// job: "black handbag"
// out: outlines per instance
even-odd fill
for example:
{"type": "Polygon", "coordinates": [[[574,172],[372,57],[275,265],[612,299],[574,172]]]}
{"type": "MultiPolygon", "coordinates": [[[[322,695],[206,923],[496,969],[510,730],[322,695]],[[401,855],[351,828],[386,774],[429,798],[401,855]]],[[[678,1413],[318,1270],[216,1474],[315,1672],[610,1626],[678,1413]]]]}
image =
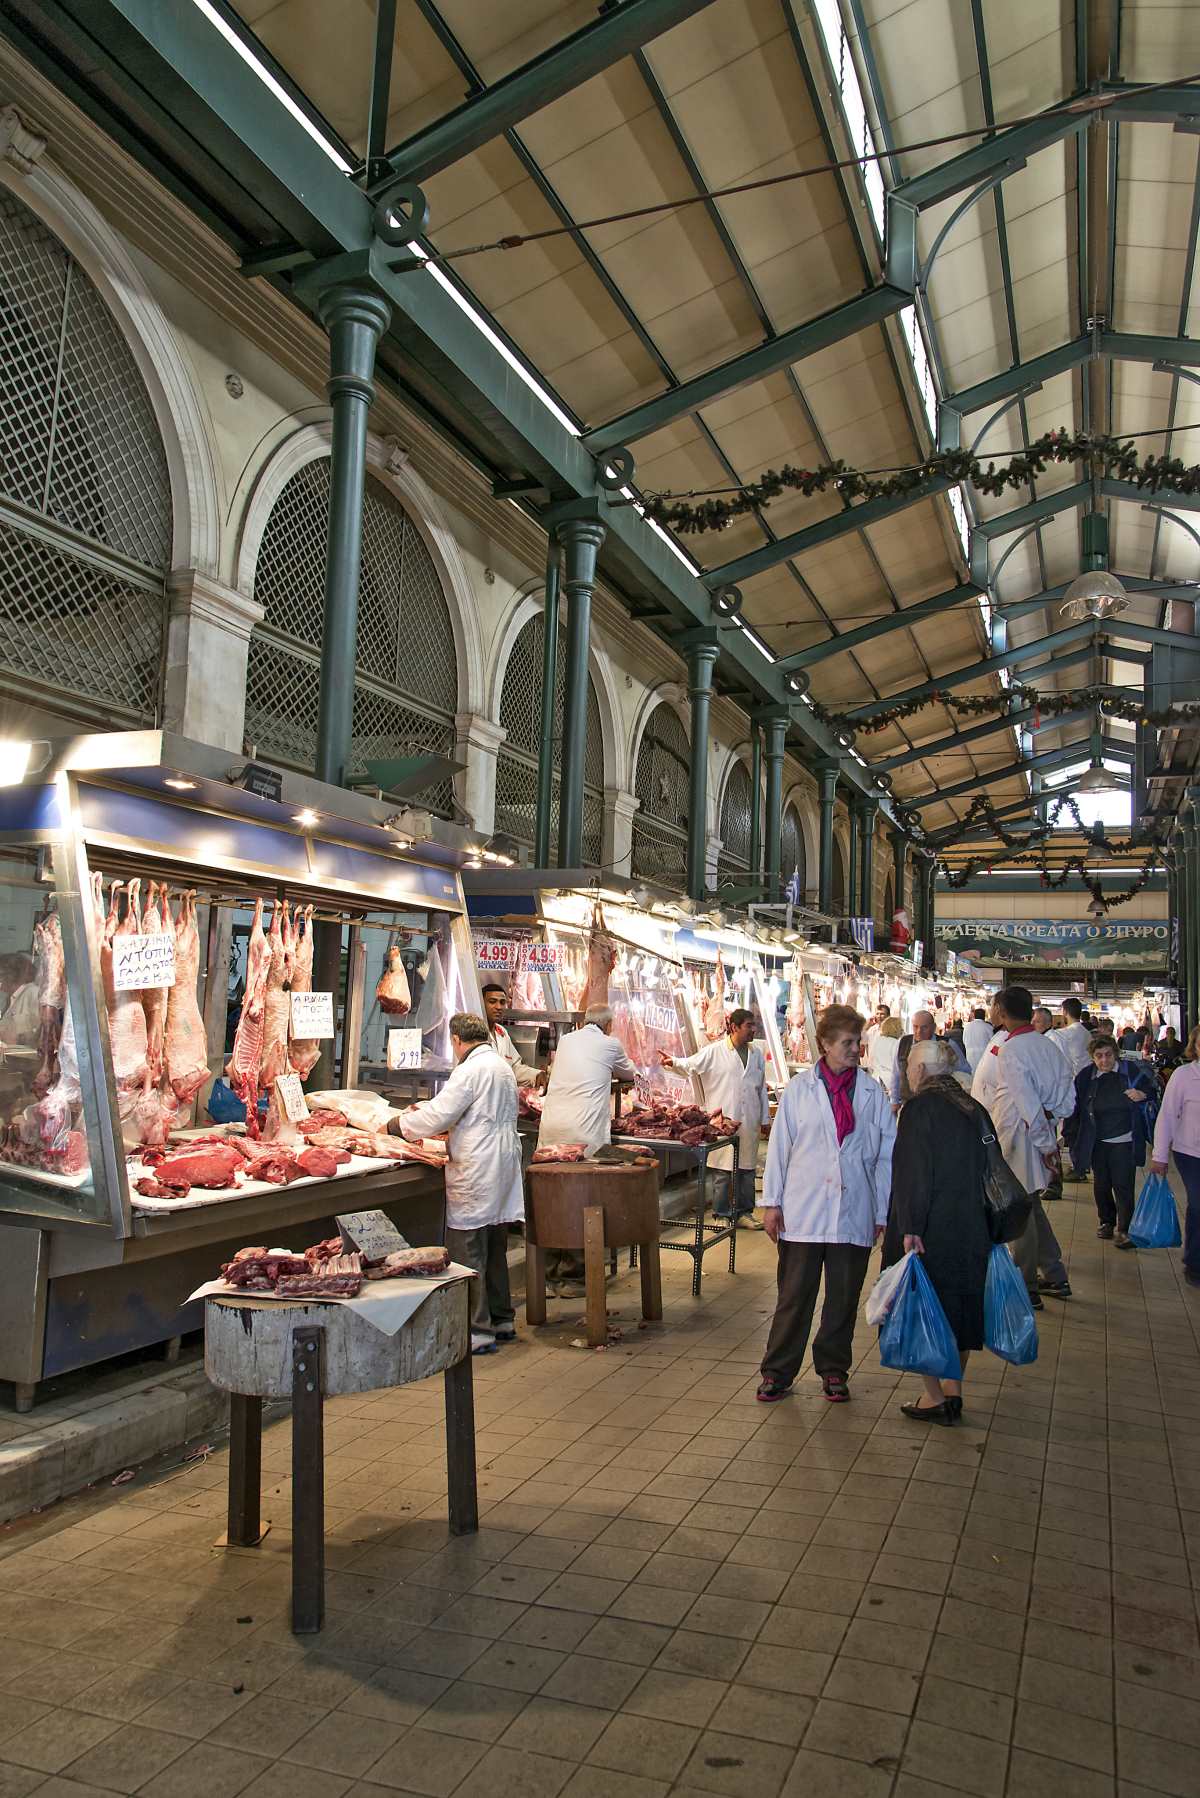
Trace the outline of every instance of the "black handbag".
{"type": "Polygon", "coordinates": [[[1028,1223],[1036,1196],[1028,1193],[1003,1156],[991,1119],[985,1108],[962,1093],[947,1093],[963,1112],[973,1116],[978,1126],[985,1155],[982,1198],[989,1235],[994,1244],[1010,1244],[1019,1238],[1028,1223]]]}

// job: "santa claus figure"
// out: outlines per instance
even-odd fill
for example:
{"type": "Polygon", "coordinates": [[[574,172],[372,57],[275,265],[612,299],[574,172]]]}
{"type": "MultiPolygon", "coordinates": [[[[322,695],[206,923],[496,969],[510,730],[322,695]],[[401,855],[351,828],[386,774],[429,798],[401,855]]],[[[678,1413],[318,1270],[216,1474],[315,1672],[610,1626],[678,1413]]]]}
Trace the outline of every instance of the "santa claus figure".
{"type": "Polygon", "coordinates": [[[890,947],[892,952],[899,955],[909,954],[912,942],[912,932],[907,910],[902,906],[896,909],[892,917],[890,947]]]}

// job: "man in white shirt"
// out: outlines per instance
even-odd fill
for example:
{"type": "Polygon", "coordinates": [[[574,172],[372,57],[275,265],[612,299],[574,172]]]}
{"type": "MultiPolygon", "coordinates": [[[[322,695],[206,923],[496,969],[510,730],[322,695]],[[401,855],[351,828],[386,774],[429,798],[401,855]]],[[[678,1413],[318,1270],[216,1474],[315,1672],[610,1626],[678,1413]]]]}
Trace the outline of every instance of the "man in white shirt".
{"type": "MultiPolygon", "coordinates": [[[[754,1016],[747,1008],[737,1008],[728,1015],[726,1037],[706,1045],[693,1056],[675,1058],[660,1053],[662,1065],[681,1073],[696,1075],[701,1079],[706,1107],[740,1122],[739,1154],[736,1200],[736,1221],[761,1229],[754,1217],[756,1169],[760,1136],[767,1136],[770,1118],[763,1051],[753,1044],[754,1016]]],[[[714,1216],[725,1219],[734,1215],[734,1194],[726,1190],[714,1205],[714,1216]]],[[[733,1152],[723,1149],[711,1159],[714,1170],[730,1166],[733,1152]]],[[[727,1179],[722,1183],[727,1189],[731,1182],[727,1179]]]]}
{"type": "Polygon", "coordinates": [[[964,1049],[971,1074],[974,1075],[982,1058],[992,1042],[993,1031],[982,1008],[976,1008],[963,1028],[964,1049]]]}
{"type": "MultiPolygon", "coordinates": [[[[992,1116],[999,1145],[1007,1163],[1030,1194],[1038,1195],[1062,1176],[1057,1134],[1058,1123],[1075,1110],[1074,1081],[1064,1055],[1034,1029],[1032,996],[1027,988],[1015,986],[998,993],[995,1008],[1008,1035],[995,1057],[998,1067],[992,1116]]],[[[1058,1243],[1039,1197],[1035,1195],[1030,1220],[1022,1236],[1012,1246],[1013,1256],[1025,1279],[1034,1309],[1041,1308],[1041,1293],[1064,1298],[1072,1293],[1058,1243]]]]}
{"type": "Polygon", "coordinates": [[[500,1020],[502,1012],[508,1007],[508,999],[503,987],[495,983],[488,983],[482,990],[490,1043],[509,1065],[519,1086],[532,1086],[545,1081],[544,1072],[524,1063],[511,1037],[500,1020]]]}
{"type": "Polygon", "coordinates": [[[1092,1033],[1081,1021],[1083,1008],[1078,998],[1068,997],[1062,1002],[1062,1011],[1068,1021],[1066,1025],[1048,1032],[1049,1038],[1066,1058],[1071,1071],[1072,1080],[1084,1068],[1091,1065],[1090,1046],[1092,1033]]]}
{"type": "MultiPolygon", "coordinates": [[[[613,1013],[607,1006],[587,1008],[584,1025],[562,1037],[551,1068],[537,1146],[580,1142],[589,1157],[612,1141],[611,1092],[613,1079],[632,1084],[640,1072],[627,1057],[622,1043],[612,1036],[613,1013]]],[[[547,1279],[561,1298],[585,1296],[583,1257],[563,1250],[556,1261],[551,1250],[546,1259],[547,1279]]]]}

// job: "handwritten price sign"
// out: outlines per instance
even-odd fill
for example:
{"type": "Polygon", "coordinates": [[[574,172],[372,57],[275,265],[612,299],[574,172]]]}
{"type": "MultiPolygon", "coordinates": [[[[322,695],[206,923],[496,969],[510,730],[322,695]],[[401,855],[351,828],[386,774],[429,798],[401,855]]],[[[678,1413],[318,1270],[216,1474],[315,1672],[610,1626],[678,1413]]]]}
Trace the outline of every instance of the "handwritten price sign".
{"type": "Polygon", "coordinates": [[[640,1076],[635,1079],[633,1089],[636,1102],[641,1108],[652,1108],[656,1102],[655,1092],[646,1077],[640,1076]]]}
{"type": "Polygon", "coordinates": [[[525,970],[539,973],[554,971],[560,971],[564,964],[565,952],[561,944],[528,943],[524,945],[521,964],[525,970]]]}
{"type": "Polygon", "coordinates": [[[297,1124],[309,1115],[308,1106],[299,1075],[293,1072],[281,1075],[275,1081],[275,1094],[286,1119],[297,1124]]]}
{"type": "Polygon", "coordinates": [[[390,1029],[387,1033],[386,1060],[388,1069],[394,1071],[419,1069],[422,1064],[422,1032],[418,1029],[390,1029]]]}
{"type": "Polygon", "coordinates": [[[293,1037],[302,1040],[313,1040],[334,1037],[333,996],[331,992],[296,991],[291,993],[291,1021],[293,1037]]]}
{"type": "Polygon", "coordinates": [[[477,967],[492,972],[514,973],[518,967],[519,947],[517,942],[509,940],[477,940],[476,945],[476,957],[477,967]]]}
{"type": "Polygon", "coordinates": [[[170,933],[131,934],[116,934],[112,939],[114,989],[118,992],[175,986],[175,936],[170,933]]]}

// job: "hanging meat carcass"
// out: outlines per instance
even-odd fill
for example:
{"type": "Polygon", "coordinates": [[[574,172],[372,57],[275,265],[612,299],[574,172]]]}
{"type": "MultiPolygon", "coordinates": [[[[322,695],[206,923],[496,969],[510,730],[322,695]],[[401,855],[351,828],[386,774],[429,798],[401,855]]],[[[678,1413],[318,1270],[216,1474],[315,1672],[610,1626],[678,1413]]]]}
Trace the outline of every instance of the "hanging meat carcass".
{"type": "MultiPolygon", "coordinates": [[[[165,1036],[169,986],[143,988],[140,995],[147,1022],[147,1062],[150,1081],[157,1086],[163,1077],[165,1036]]],[[[161,935],[165,928],[163,909],[167,895],[166,888],[151,880],[148,884],[146,902],[141,919],[142,934],[161,935]]]]}
{"type": "Polygon", "coordinates": [[[263,1089],[270,1092],[279,1076],[288,1070],[288,1041],[290,1021],[290,985],[294,962],[294,944],[288,900],[275,903],[268,940],[270,952],[264,1006],[264,1034],[261,1081],[263,1089]]]}
{"type": "Polygon", "coordinates": [[[114,943],[117,938],[141,933],[137,901],[141,882],[135,878],[125,889],[124,883],[114,882],[110,890],[110,902],[101,947],[101,965],[109,1025],[114,1077],[119,1090],[144,1090],[149,1082],[146,1016],[140,992],[135,990],[117,992],[114,983],[114,943]],[[124,917],[119,915],[119,893],[127,889],[127,901],[124,917]]]}
{"type": "MultiPolygon", "coordinates": [[[[309,903],[302,912],[297,911],[293,946],[292,993],[312,991],[314,954],[313,905],[309,903]]],[[[310,1075],[321,1054],[321,1043],[319,1039],[304,1039],[292,1038],[289,1043],[288,1056],[291,1068],[304,1080],[310,1075]]]]}
{"type": "Polygon", "coordinates": [[[65,965],[60,919],[56,911],[37,922],[34,933],[34,958],[39,1007],[39,1065],[33,1080],[33,1091],[40,1096],[44,1095],[54,1083],[59,1045],[67,999],[65,965]]]}
{"type": "Polygon", "coordinates": [[[801,975],[793,968],[789,988],[789,998],[786,1018],[788,1055],[793,1064],[808,1060],[802,980],[801,975]]]}
{"type": "Polygon", "coordinates": [[[582,1009],[608,1006],[609,978],[616,966],[618,950],[615,940],[600,927],[593,927],[589,939],[587,986],[582,1009]]]}
{"type": "Polygon", "coordinates": [[[271,949],[262,928],[264,901],[260,897],[256,902],[247,948],[247,964],[242,1008],[231,1054],[226,1070],[232,1090],[245,1106],[247,1130],[252,1137],[258,1137],[259,1127],[257,1111],[263,1055],[267,983],[271,967],[271,949]]]}
{"type": "Polygon", "coordinates": [[[377,985],[375,997],[382,1011],[391,1016],[406,1016],[411,1007],[411,994],[399,946],[393,946],[386,951],[385,968],[377,985]]]}
{"type": "Polygon", "coordinates": [[[722,955],[719,948],[717,954],[713,991],[704,1011],[704,1028],[707,1038],[711,1041],[717,1041],[726,1034],[725,989],[725,975],[722,955]]]}
{"type": "MultiPolygon", "coordinates": [[[[194,889],[182,893],[178,916],[174,919],[175,947],[175,985],[168,989],[165,1036],[165,1069],[171,1092],[181,1104],[190,1104],[209,1076],[206,1033],[197,997],[200,949],[194,889]]],[[[172,928],[169,896],[165,888],[161,889],[164,929],[172,928]]]]}

